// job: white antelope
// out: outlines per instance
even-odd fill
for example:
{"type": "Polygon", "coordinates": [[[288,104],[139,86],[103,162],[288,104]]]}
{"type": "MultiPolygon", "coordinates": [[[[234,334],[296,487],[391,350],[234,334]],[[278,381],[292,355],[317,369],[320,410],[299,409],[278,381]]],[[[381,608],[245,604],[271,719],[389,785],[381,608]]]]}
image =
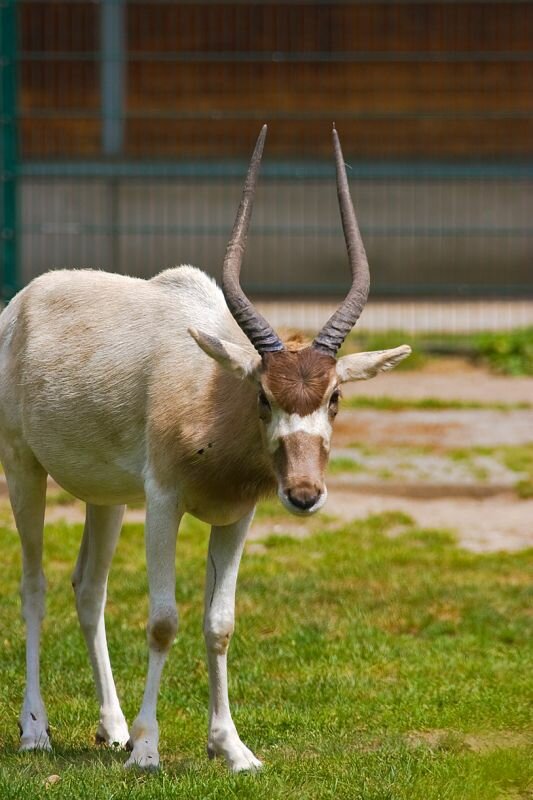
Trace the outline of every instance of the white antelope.
{"type": "Polygon", "coordinates": [[[175,554],[177,529],[185,511],[212,525],[207,562],[204,627],[210,684],[208,755],[224,757],[231,771],[257,770],[262,764],[242,742],[231,717],[227,686],[227,652],[234,626],[234,603],[237,574],[246,535],[258,500],[276,490],[283,505],[294,514],[312,514],[326,502],[324,474],[339,397],[339,385],[346,381],[369,378],[396,365],[411,352],[408,346],[335,358],[336,352],[363,310],[369,290],[368,264],[355,217],[338,136],[333,132],[340,208],[353,282],[347,297],[309,346],[294,350],[284,344],[243,293],[239,278],[267,126],[256,143],[224,264],[222,290],[202,272],[188,265],[165,271],[148,281],[90,270],[52,272],[38,277],[16,296],[0,316],[0,453],[23,553],[22,611],[26,624],[26,689],[20,717],[21,750],[50,749],[47,715],[40,691],[39,645],[45,593],[42,554],[47,475],[87,504],[85,527],[73,579],[78,614],[92,664],[100,708],[97,741],[126,746],[132,751],[125,766],[156,767],[159,761],[156,705],[162,669],[177,629],[175,554]],[[146,498],[146,550],[150,605],[148,625],[149,664],[142,707],[129,732],[119,703],[108,656],[104,618],[108,572],[121,527],[125,503],[146,498]]]}

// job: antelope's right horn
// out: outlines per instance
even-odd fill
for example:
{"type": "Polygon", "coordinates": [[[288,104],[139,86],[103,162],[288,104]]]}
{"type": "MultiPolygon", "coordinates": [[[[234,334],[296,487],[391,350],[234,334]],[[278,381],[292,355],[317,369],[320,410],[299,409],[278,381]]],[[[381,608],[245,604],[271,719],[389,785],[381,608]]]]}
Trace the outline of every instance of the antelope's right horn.
{"type": "Polygon", "coordinates": [[[352,285],[344,301],[325,324],[313,342],[313,347],[334,357],[346,337],[357,321],[367,301],[370,284],[369,266],[350,195],[344,160],[338,135],[334,125],[333,130],[333,140],[336,164],[337,182],[337,190],[343,229],[352,276],[352,285]]]}

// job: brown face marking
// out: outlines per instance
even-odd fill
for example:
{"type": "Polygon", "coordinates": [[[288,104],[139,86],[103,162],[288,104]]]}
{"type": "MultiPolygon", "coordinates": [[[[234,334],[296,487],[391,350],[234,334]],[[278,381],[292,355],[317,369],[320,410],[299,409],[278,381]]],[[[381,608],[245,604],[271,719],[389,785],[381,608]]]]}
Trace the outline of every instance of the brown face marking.
{"type": "Polygon", "coordinates": [[[305,416],[317,410],[323,401],[326,392],[332,381],[336,363],[335,358],[309,347],[297,351],[286,350],[264,354],[263,360],[263,384],[272,395],[279,407],[288,413],[294,413],[305,416]]]}
{"type": "Polygon", "coordinates": [[[278,447],[275,456],[275,464],[283,489],[288,490],[323,492],[323,477],[328,458],[328,451],[321,436],[311,434],[303,432],[296,432],[280,438],[278,447]]]}

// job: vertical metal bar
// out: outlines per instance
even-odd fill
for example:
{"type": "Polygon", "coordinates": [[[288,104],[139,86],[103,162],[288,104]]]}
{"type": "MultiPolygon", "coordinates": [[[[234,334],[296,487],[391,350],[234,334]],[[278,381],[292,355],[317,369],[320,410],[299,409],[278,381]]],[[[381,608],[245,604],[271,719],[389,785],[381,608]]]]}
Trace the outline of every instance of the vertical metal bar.
{"type": "Polygon", "coordinates": [[[16,65],[17,47],[16,0],[0,0],[0,288],[3,299],[8,301],[20,287],[19,282],[17,252],[17,168],[18,164],[17,95],[16,65]]]}
{"type": "Polygon", "coordinates": [[[100,25],[101,47],[101,70],[100,74],[101,90],[102,138],[102,149],[104,154],[108,156],[114,156],[122,153],[124,135],[125,61],[125,5],[124,0],[101,0],[100,25]]]}

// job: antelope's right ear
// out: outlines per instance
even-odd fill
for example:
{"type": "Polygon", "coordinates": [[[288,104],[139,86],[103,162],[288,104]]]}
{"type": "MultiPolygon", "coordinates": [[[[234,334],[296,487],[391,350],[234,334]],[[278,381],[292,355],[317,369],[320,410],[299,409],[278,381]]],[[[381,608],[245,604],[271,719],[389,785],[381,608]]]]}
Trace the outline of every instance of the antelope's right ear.
{"type": "Polygon", "coordinates": [[[241,378],[256,380],[261,366],[261,356],[257,353],[233,343],[205,333],[191,327],[187,331],[205,353],[216,361],[223,367],[241,378]]]}
{"type": "Polygon", "coordinates": [[[338,359],[336,367],[337,375],[340,383],[357,380],[365,380],[376,376],[379,372],[391,370],[401,361],[411,354],[411,348],[407,345],[403,345],[396,348],[387,350],[358,353],[345,356],[338,359]]]}

